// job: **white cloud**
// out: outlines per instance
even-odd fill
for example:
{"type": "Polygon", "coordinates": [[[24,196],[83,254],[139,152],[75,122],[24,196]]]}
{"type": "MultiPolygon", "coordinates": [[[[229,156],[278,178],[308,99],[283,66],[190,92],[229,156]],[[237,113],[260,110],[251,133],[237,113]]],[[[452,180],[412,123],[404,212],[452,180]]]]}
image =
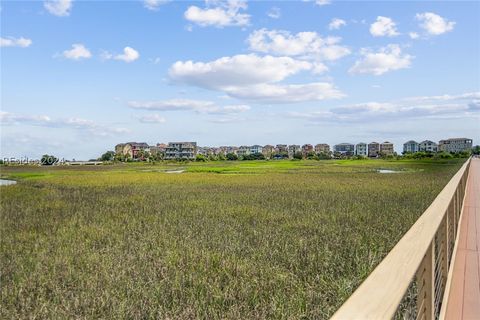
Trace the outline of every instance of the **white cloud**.
{"type": "Polygon", "coordinates": [[[169,2],[171,0],[144,0],[143,3],[144,3],[144,7],[150,10],[155,11],[162,5],[163,5],[169,2]]]}
{"type": "Polygon", "coordinates": [[[46,115],[25,115],[12,113],[8,112],[0,111],[0,123],[7,125],[26,125],[55,128],[68,128],[82,130],[95,135],[104,136],[130,132],[129,129],[123,128],[113,127],[96,123],[94,121],[75,117],[54,119],[46,115]]]}
{"type": "Polygon", "coordinates": [[[163,117],[157,114],[153,114],[144,116],[138,118],[139,121],[143,123],[165,123],[166,121],[167,120],[163,117]]]}
{"type": "Polygon", "coordinates": [[[409,37],[412,39],[418,39],[420,37],[418,33],[414,32],[409,32],[409,37]]]}
{"type": "Polygon", "coordinates": [[[376,20],[376,22],[372,23],[370,27],[370,32],[372,35],[376,37],[385,36],[391,37],[399,35],[399,34],[396,28],[396,24],[392,19],[388,17],[378,16],[376,20]]]}
{"type": "Polygon", "coordinates": [[[470,93],[465,93],[457,95],[452,95],[444,94],[446,95],[428,96],[419,96],[406,98],[403,100],[410,102],[420,103],[431,102],[436,102],[441,101],[446,102],[453,101],[476,100],[480,100],[480,92],[468,92],[470,93]]]}
{"type": "Polygon", "coordinates": [[[395,44],[391,44],[386,47],[382,48],[377,52],[372,52],[366,49],[362,49],[361,53],[363,58],[355,62],[354,66],[349,69],[349,72],[355,74],[366,74],[381,75],[387,72],[406,68],[410,67],[413,56],[406,54],[402,54],[401,47],[395,44]]]}
{"type": "Polygon", "coordinates": [[[30,39],[24,38],[22,37],[18,38],[10,37],[6,38],[0,37],[0,47],[20,47],[24,48],[28,47],[32,44],[32,40],[30,39]]]}
{"type": "Polygon", "coordinates": [[[67,59],[78,60],[91,58],[91,52],[82,44],[73,44],[71,50],[65,50],[62,55],[67,59]]]}
{"type": "Polygon", "coordinates": [[[434,13],[428,12],[424,12],[426,13],[416,14],[416,19],[421,22],[420,27],[424,29],[428,34],[433,35],[439,35],[447,32],[453,30],[454,26],[457,22],[450,21],[434,13]]]}
{"type": "Polygon", "coordinates": [[[267,13],[267,16],[273,19],[277,19],[281,17],[281,13],[280,8],[276,7],[272,7],[267,13]]]}
{"type": "Polygon", "coordinates": [[[318,6],[322,6],[331,4],[331,0],[303,0],[303,2],[313,2],[318,6]]]}
{"type": "Polygon", "coordinates": [[[324,64],[320,62],[315,62],[313,65],[312,73],[315,74],[322,74],[328,71],[329,70],[327,66],[324,64]]]}
{"type": "Polygon", "coordinates": [[[328,26],[329,30],[336,30],[341,28],[341,27],[346,25],[346,21],[342,19],[337,18],[333,18],[335,19],[332,19],[328,26]]]}
{"type": "Polygon", "coordinates": [[[198,113],[215,114],[234,114],[244,112],[250,110],[250,106],[246,105],[232,105],[220,106],[211,101],[186,99],[171,99],[169,100],[143,101],[129,101],[128,106],[135,109],[153,110],[162,111],[183,111],[187,110],[194,111],[198,113]]]}
{"type": "Polygon", "coordinates": [[[326,71],[324,64],[298,60],[288,57],[278,57],[268,56],[260,57],[254,54],[238,55],[230,57],[225,57],[209,62],[179,61],[172,65],[169,71],[170,78],[175,81],[192,85],[203,88],[221,91],[232,97],[248,100],[254,100],[260,102],[272,102],[285,103],[329,99],[339,98],[344,95],[331,84],[322,82],[299,84],[275,84],[291,76],[305,70],[318,73],[326,71]]]}
{"type": "Polygon", "coordinates": [[[104,51],[101,55],[102,59],[107,60],[111,59],[123,61],[129,63],[134,61],[138,59],[140,56],[138,51],[128,46],[124,48],[123,53],[124,54],[119,54],[115,55],[106,51],[104,51]]]}
{"type": "Polygon", "coordinates": [[[336,60],[341,58],[346,55],[350,54],[350,50],[343,46],[338,45],[342,38],[337,37],[329,37],[323,38],[315,32],[300,32],[292,35],[289,31],[260,29],[255,31],[249,35],[247,41],[251,50],[259,52],[279,55],[296,56],[308,56],[322,60],[336,60]]]}
{"type": "Polygon", "coordinates": [[[344,97],[345,95],[332,84],[325,82],[314,82],[316,83],[296,84],[290,84],[286,85],[278,84],[260,84],[244,87],[232,88],[226,91],[231,97],[265,103],[295,103],[309,101],[315,101],[331,99],[339,99],[344,97]]]}
{"type": "Polygon", "coordinates": [[[250,22],[250,15],[239,11],[248,9],[246,1],[240,0],[206,0],[206,8],[200,8],[196,6],[191,6],[185,11],[184,16],[187,20],[203,27],[210,26],[220,27],[231,26],[247,26],[250,22]]]}
{"type": "Polygon", "coordinates": [[[114,56],[115,61],[116,60],[119,60],[127,62],[127,63],[132,62],[138,59],[139,57],[139,52],[132,48],[127,46],[127,47],[124,48],[124,52],[125,53],[114,56]]]}
{"type": "Polygon", "coordinates": [[[64,16],[69,16],[73,5],[73,1],[71,0],[45,0],[44,3],[44,8],[50,13],[54,15],[63,17],[64,16]]]}
{"type": "Polygon", "coordinates": [[[173,80],[190,84],[209,89],[223,89],[227,90],[232,87],[246,86],[268,82],[277,82],[286,78],[303,70],[308,70],[312,68],[312,64],[308,62],[296,60],[289,57],[278,57],[268,56],[260,57],[254,54],[247,55],[237,55],[230,57],[223,57],[210,62],[176,61],[169,70],[169,75],[173,80]]]}
{"type": "Polygon", "coordinates": [[[475,92],[458,95],[452,95],[434,96],[405,98],[398,101],[386,102],[371,102],[335,107],[328,110],[320,110],[308,112],[290,112],[288,115],[292,117],[300,118],[315,122],[319,122],[332,121],[336,122],[340,121],[353,122],[357,121],[368,122],[372,122],[382,120],[396,120],[400,121],[410,118],[419,118],[423,119],[430,118],[459,117],[469,117],[480,111],[480,100],[476,99],[480,96],[480,92],[475,92]]]}

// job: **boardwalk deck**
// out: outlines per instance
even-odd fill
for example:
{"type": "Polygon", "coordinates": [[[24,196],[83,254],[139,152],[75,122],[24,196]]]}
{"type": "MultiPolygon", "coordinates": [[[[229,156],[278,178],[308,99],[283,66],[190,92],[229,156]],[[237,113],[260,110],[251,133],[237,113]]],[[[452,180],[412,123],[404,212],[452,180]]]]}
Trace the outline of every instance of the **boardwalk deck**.
{"type": "Polygon", "coordinates": [[[472,159],[464,206],[464,210],[460,227],[457,252],[455,257],[451,285],[445,317],[447,319],[480,319],[480,159],[472,159]]]}

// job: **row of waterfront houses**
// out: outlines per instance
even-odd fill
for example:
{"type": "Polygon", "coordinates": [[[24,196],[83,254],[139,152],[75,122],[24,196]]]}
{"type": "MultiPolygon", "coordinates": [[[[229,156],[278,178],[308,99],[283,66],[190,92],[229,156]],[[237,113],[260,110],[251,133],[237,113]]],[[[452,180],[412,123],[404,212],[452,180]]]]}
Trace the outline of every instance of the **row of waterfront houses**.
{"type": "Polygon", "coordinates": [[[457,153],[467,151],[472,149],[473,143],[473,139],[463,138],[449,138],[451,139],[441,140],[437,143],[429,140],[425,140],[419,143],[415,141],[411,140],[405,143],[404,142],[403,151],[405,153],[428,152],[444,152],[457,153]]]}
{"type": "MultiPolygon", "coordinates": [[[[294,145],[281,144],[260,146],[262,145],[242,146],[198,147],[196,142],[170,142],[167,144],[159,143],[154,146],[150,146],[146,143],[131,142],[123,143],[116,145],[115,149],[116,155],[121,155],[135,159],[142,158],[147,152],[152,155],[161,154],[163,158],[168,160],[175,159],[193,159],[198,155],[210,156],[211,155],[221,155],[234,154],[240,157],[256,154],[262,154],[267,158],[292,158],[297,155],[304,157],[308,157],[309,155],[322,154],[328,156],[334,155],[347,156],[359,156],[375,158],[381,156],[389,156],[395,154],[393,143],[386,141],[382,143],[375,142],[354,144],[350,143],[342,143],[334,145],[332,151],[329,144],[323,143],[315,144],[294,145]]],[[[403,144],[403,153],[428,152],[437,152],[442,151],[455,153],[470,150],[473,142],[471,139],[463,138],[451,138],[453,139],[440,140],[438,144],[429,140],[425,140],[419,143],[411,140],[403,144]]]]}

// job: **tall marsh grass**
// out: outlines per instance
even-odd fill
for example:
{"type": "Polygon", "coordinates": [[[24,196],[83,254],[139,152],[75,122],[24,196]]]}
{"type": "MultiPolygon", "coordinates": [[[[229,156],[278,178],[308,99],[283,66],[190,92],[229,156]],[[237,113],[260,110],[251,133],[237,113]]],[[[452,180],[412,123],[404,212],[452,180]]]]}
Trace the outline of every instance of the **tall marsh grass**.
{"type": "Polygon", "coordinates": [[[130,318],[273,319],[328,318],[383,258],[426,208],[462,164],[458,161],[412,161],[267,162],[182,165],[188,170],[181,174],[164,174],[162,166],[107,166],[92,168],[2,168],[1,175],[20,180],[16,186],[0,187],[0,257],[1,295],[0,318],[10,319],[27,318],[130,318]],[[378,174],[377,168],[404,170],[401,174],[378,174]]]}

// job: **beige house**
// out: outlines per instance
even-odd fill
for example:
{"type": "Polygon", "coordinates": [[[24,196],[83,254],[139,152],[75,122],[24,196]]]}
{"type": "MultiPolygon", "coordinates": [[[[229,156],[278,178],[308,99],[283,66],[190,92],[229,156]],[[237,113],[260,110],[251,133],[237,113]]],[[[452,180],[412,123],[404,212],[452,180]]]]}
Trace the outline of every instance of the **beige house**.
{"type": "Polygon", "coordinates": [[[394,147],[393,143],[386,141],[380,144],[380,154],[385,155],[393,155],[394,153],[394,147]]]}
{"type": "Polygon", "coordinates": [[[473,145],[473,141],[472,139],[464,138],[449,138],[451,139],[441,140],[439,142],[439,150],[442,151],[455,153],[460,152],[467,151],[471,150],[473,145]]]}
{"type": "Polygon", "coordinates": [[[330,146],[328,144],[322,143],[320,144],[316,144],[315,147],[315,153],[322,153],[329,154],[330,152],[330,146]]]}
{"type": "Polygon", "coordinates": [[[115,146],[115,151],[117,155],[121,155],[132,158],[133,159],[137,159],[141,153],[150,151],[150,148],[148,144],[144,142],[139,143],[137,142],[129,142],[125,143],[119,144],[115,146]]]}
{"type": "Polygon", "coordinates": [[[267,158],[271,158],[271,157],[275,150],[275,147],[272,145],[264,145],[262,151],[263,155],[267,158]]]}

